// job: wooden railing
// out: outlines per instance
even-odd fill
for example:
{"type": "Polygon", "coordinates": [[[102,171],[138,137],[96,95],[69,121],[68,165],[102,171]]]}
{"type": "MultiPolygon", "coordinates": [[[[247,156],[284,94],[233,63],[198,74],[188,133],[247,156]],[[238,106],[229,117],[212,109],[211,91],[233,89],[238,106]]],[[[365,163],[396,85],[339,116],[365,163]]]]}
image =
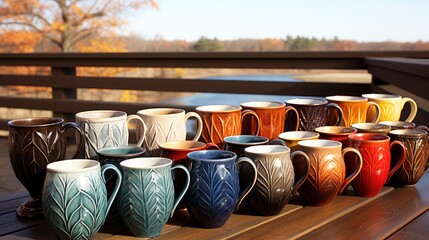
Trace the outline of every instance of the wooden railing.
{"type": "MultiPolygon", "coordinates": [[[[399,93],[416,96],[420,109],[416,123],[425,124],[429,118],[428,90],[429,78],[428,65],[429,51],[415,52],[235,52],[191,53],[82,53],[60,54],[0,54],[0,66],[43,66],[51,68],[50,75],[30,75],[6,74],[0,75],[0,85],[44,86],[53,88],[51,99],[20,97],[0,96],[0,107],[45,110],[53,111],[55,115],[63,116],[70,121],[78,111],[94,109],[119,109],[130,113],[134,113],[141,109],[153,107],[167,107],[164,103],[134,103],[91,101],[77,99],[76,88],[83,88],[147,90],[159,91],[229,93],[244,94],[292,95],[323,96],[340,94],[345,95],[358,95],[372,91],[399,93]],[[144,67],[169,68],[173,67],[188,68],[285,69],[352,69],[368,70],[373,76],[373,84],[347,83],[282,82],[272,81],[246,81],[168,78],[112,77],[85,77],[76,75],[77,67],[144,67]]],[[[168,107],[178,107],[188,111],[193,110],[199,103],[187,106],[168,104],[168,107]]],[[[7,130],[7,120],[4,116],[0,116],[0,129],[7,130]]]]}

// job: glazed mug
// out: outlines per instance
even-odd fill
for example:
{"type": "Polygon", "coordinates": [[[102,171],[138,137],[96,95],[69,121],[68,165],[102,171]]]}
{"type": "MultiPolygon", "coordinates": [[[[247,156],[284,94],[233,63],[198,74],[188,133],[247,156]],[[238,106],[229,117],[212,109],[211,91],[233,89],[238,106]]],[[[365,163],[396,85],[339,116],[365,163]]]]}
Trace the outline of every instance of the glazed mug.
{"type": "Polygon", "coordinates": [[[161,150],[160,156],[171,159],[173,162],[173,164],[182,164],[187,166],[187,154],[194,151],[212,149],[219,150],[218,146],[212,143],[206,143],[198,141],[182,140],[183,141],[165,142],[159,145],[161,150]]]}
{"type": "Polygon", "coordinates": [[[308,131],[287,131],[289,132],[285,132],[281,133],[278,137],[282,140],[285,141],[287,147],[289,147],[291,151],[296,151],[298,147],[298,142],[304,140],[318,139],[320,134],[316,132],[308,131]]]}
{"type": "Polygon", "coordinates": [[[356,128],[358,133],[375,133],[387,135],[388,133],[391,129],[392,128],[388,125],[380,123],[356,123],[351,125],[351,127],[356,128]]]}
{"type": "MultiPolygon", "coordinates": [[[[246,148],[244,155],[255,163],[257,170],[257,180],[255,185],[249,194],[247,199],[252,207],[261,215],[275,215],[280,213],[289,200],[296,192],[305,181],[309,172],[310,165],[308,156],[304,153],[300,151],[291,152],[289,148],[285,146],[275,145],[261,145],[246,148]],[[294,169],[294,164],[300,164],[302,168],[299,175],[294,169]],[[301,160],[301,163],[293,163],[301,160]],[[302,156],[302,158],[297,158],[297,156],[302,156]]],[[[243,167],[242,171],[246,171],[243,167]]]]}
{"type": "Polygon", "coordinates": [[[324,99],[314,98],[296,98],[285,101],[288,106],[292,106],[297,110],[299,121],[299,131],[314,131],[317,127],[329,125],[333,125],[337,126],[340,125],[343,119],[343,114],[341,109],[338,104],[334,103],[328,103],[328,101],[324,99]],[[330,124],[327,117],[330,110],[333,110],[336,117],[335,121],[330,124]]]}
{"type": "Polygon", "coordinates": [[[74,122],[64,123],[63,118],[49,117],[44,118],[32,118],[12,120],[8,122],[9,133],[8,140],[8,149],[10,161],[14,172],[17,178],[24,186],[30,194],[30,198],[17,209],[17,215],[21,217],[31,217],[43,214],[41,200],[40,202],[45,177],[47,164],[65,159],[66,155],[66,131],[72,128],[77,131],[76,138],[76,150],[72,157],[75,159],[82,150],[84,146],[84,137],[81,131],[74,122]]]}
{"type": "Polygon", "coordinates": [[[239,135],[242,133],[243,121],[246,116],[251,115],[255,118],[258,126],[255,130],[251,135],[259,135],[260,129],[260,121],[258,115],[252,110],[242,110],[242,107],[233,105],[207,105],[205,106],[200,106],[196,108],[196,112],[200,115],[203,122],[203,129],[201,137],[201,141],[215,143],[220,149],[224,149],[224,138],[228,136],[239,135]]]}
{"type": "Polygon", "coordinates": [[[42,195],[43,203],[43,211],[48,224],[52,228],[59,239],[91,239],[104,223],[108,212],[119,189],[122,180],[121,173],[114,165],[107,164],[100,168],[100,163],[94,160],[84,159],[74,159],[55,162],[47,165],[47,172],[42,195]],[[118,175],[114,190],[108,198],[108,196],[105,184],[104,173],[108,170],[112,170],[118,175]]]}
{"type": "MultiPolygon", "coordinates": [[[[243,109],[248,110],[252,110],[258,115],[260,124],[260,131],[258,135],[271,139],[277,138],[280,133],[284,132],[285,127],[285,123],[287,114],[291,111],[295,112],[296,117],[295,124],[291,127],[295,130],[297,130],[299,126],[298,117],[299,119],[298,113],[294,107],[288,106],[287,107],[285,103],[272,101],[252,101],[246,102],[240,104],[243,109]]],[[[243,121],[243,134],[250,134],[255,133],[258,127],[258,123],[256,118],[245,118],[243,121]]]]}
{"type": "MultiPolygon", "coordinates": [[[[75,116],[76,123],[85,135],[85,146],[84,153],[80,155],[82,158],[97,159],[97,149],[113,146],[123,146],[129,144],[129,134],[128,123],[133,120],[137,120],[140,126],[144,123],[138,115],[131,115],[127,116],[127,113],[122,111],[108,110],[94,110],[90,111],[78,112],[75,116]]],[[[136,146],[141,146],[144,139],[144,135],[139,137],[136,146]]]]}
{"type": "MultiPolygon", "coordinates": [[[[349,146],[355,148],[361,153],[363,162],[361,171],[351,183],[357,195],[365,197],[373,197],[377,195],[385,184],[396,171],[401,167],[405,160],[406,148],[402,142],[398,141],[394,141],[390,142],[390,138],[385,135],[373,133],[357,133],[348,135],[349,141],[349,146]],[[400,154],[391,156],[391,151],[396,147],[400,154]]],[[[346,162],[351,165],[346,167],[353,169],[358,161],[355,160],[346,162]]],[[[354,154],[351,158],[356,157],[354,154]]]]}
{"type": "MultiPolygon", "coordinates": [[[[367,113],[371,108],[375,108],[375,113],[372,119],[369,119],[370,122],[376,123],[379,121],[380,113],[380,108],[377,103],[370,101],[365,97],[351,96],[344,96],[338,95],[334,96],[329,96],[325,98],[331,103],[337,103],[342,110],[343,114],[343,125],[348,127],[355,123],[362,123],[367,121],[367,113]]],[[[330,114],[330,117],[327,118],[331,119],[334,114],[330,114]]]]}
{"type": "Polygon", "coordinates": [[[136,113],[143,119],[144,124],[136,129],[136,136],[146,136],[143,142],[143,146],[146,150],[145,156],[155,157],[159,157],[161,152],[159,145],[165,142],[178,141],[186,140],[187,132],[186,124],[189,119],[194,118],[197,123],[197,127],[195,135],[192,140],[195,141],[200,138],[202,130],[202,124],[201,117],[194,112],[185,113],[185,110],[173,108],[153,108],[149,109],[141,110],[136,113]]]}
{"type": "Polygon", "coordinates": [[[232,214],[240,205],[242,201],[254,186],[256,181],[256,168],[253,162],[249,159],[245,158],[241,158],[237,161],[237,155],[231,151],[219,150],[204,150],[202,151],[195,151],[188,154],[190,165],[190,177],[191,183],[187,195],[186,206],[191,216],[198,225],[205,228],[217,228],[223,226],[232,214]],[[239,177],[237,167],[245,163],[253,168],[253,178],[249,186],[240,192],[239,177]]]}
{"type": "MultiPolygon", "coordinates": [[[[126,145],[128,146],[118,146],[102,148],[97,150],[98,160],[102,166],[107,164],[111,164],[120,169],[120,162],[127,159],[134,158],[143,157],[145,150],[143,147],[132,146],[126,145]]],[[[117,180],[117,175],[111,173],[113,172],[109,171],[105,174],[107,193],[110,194],[115,190],[115,184],[117,180]]],[[[117,207],[116,200],[115,200],[106,218],[106,222],[116,222],[120,221],[119,211],[117,207]]]]}
{"type": "MultiPolygon", "coordinates": [[[[400,121],[401,113],[405,104],[408,103],[410,104],[411,110],[408,116],[405,120],[407,122],[412,122],[417,114],[418,108],[416,102],[412,99],[407,97],[403,97],[399,95],[369,93],[371,94],[363,94],[362,97],[366,97],[370,101],[377,103],[380,108],[380,116],[379,121],[400,121]]],[[[372,120],[376,112],[370,111],[367,117],[372,120]]]]}
{"type": "Polygon", "coordinates": [[[352,127],[336,126],[325,126],[323,127],[319,127],[314,130],[318,133],[320,134],[319,138],[321,139],[332,140],[341,142],[342,146],[342,148],[344,148],[348,146],[348,135],[358,132],[356,131],[358,130],[352,127]]]}
{"type": "Polygon", "coordinates": [[[404,129],[412,129],[416,128],[416,127],[415,123],[411,122],[401,121],[382,121],[378,123],[390,126],[391,130],[404,129]]]}
{"type": "MultiPolygon", "coordinates": [[[[342,144],[337,141],[316,139],[318,140],[306,140],[298,142],[298,150],[306,153],[310,161],[310,169],[306,180],[298,190],[299,194],[308,205],[319,206],[330,204],[334,199],[336,195],[341,193],[344,189],[360,172],[362,165],[362,157],[358,150],[350,147],[348,147],[342,150],[342,144]],[[354,169],[347,169],[346,166],[345,161],[353,161],[357,159],[357,162],[354,169]],[[355,159],[348,158],[344,159],[344,156],[350,152],[359,156],[355,159]]],[[[297,172],[301,173],[306,171],[307,167],[302,164],[296,164],[297,172]]]]}
{"type": "Polygon", "coordinates": [[[261,136],[249,135],[236,135],[234,136],[229,136],[224,138],[224,150],[231,151],[237,154],[237,157],[241,157],[244,156],[244,152],[245,148],[252,146],[260,145],[264,145],[269,143],[269,139],[265,137],[261,136]]]}
{"type": "Polygon", "coordinates": [[[146,157],[142,158],[136,158],[125,160],[120,163],[121,169],[123,173],[123,181],[118,196],[118,206],[123,223],[132,234],[138,237],[152,237],[159,236],[164,226],[168,220],[173,214],[175,209],[179,202],[183,197],[189,186],[189,171],[182,165],[176,165],[172,167],[172,160],[166,158],[154,157],[146,157]],[[185,173],[186,181],[180,193],[175,198],[175,193],[173,185],[173,178],[171,172],[176,169],[180,169],[185,173]]]}
{"type": "MultiPolygon", "coordinates": [[[[389,132],[389,137],[390,135],[392,141],[396,140],[402,142],[406,147],[406,158],[404,163],[399,170],[394,173],[390,179],[389,185],[398,186],[413,186],[417,183],[428,168],[428,154],[429,149],[428,142],[428,134],[426,131],[419,129],[399,129],[397,130],[393,130],[389,132]]],[[[397,156],[402,153],[397,150],[392,151],[392,158],[397,156]]]]}

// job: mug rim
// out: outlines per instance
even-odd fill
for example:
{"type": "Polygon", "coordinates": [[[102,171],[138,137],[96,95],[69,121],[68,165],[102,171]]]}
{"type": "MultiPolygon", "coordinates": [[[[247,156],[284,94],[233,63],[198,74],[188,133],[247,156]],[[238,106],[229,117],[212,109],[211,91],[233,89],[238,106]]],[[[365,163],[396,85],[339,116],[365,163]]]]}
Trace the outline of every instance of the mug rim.
{"type": "Polygon", "coordinates": [[[391,127],[389,125],[378,123],[354,123],[350,126],[354,128],[356,128],[359,132],[359,130],[364,131],[378,131],[376,132],[390,131],[391,127]]]}
{"type": "Polygon", "coordinates": [[[117,110],[88,110],[90,111],[85,111],[79,112],[75,114],[76,121],[87,122],[106,122],[118,120],[123,119],[127,117],[127,113],[123,111],[117,110]],[[99,116],[93,117],[84,116],[86,115],[108,114],[110,114],[109,113],[113,115],[114,116],[104,117],[99,116]],[[119,114],[115,117],[114,114],[119,114]]]}
{"type": "Polygon", "coordinates": [[[240,104],[241,107],[243,107],[255,109],[274,109],[283,108],[287,105],[285,103],[277,101],[262,100],[258,101],[257,100],[253,101],[249,101],[241,103],[240,104]],[[266,105],[262,105],[263,104],[268,104],[266,105]],[[271,104],[275,104],[276,105],[271,105],[271,104]],[[261,105],[257,105],[260,104],[262,104],[261,105]]]}
{"type": "Polygon", "coordinates": [[[215,105],[210,105],[198,106],[196,109],[196,111],[202,112],[215,113],[224,113],[240,111],[242,110],[242,107],[238,105],[226,104],[217,104],[215,105]],[[220,111],[219,108],[222,108],[220,111]],[[226,109],[223,109],[224,108],[226,109]]]}
{"type": "Polygon", "coordinates": [[[281,145],[255,145],[257,146],[253,146],[245,148],[245,153],[255,154],[262,155],[275,155],[287,153],[290,153],[291,151],[289,147],[281,145]]]}
{"type": "Polygon", "coordinates": [[[391,127],[404,127],[410,129],[412,129],[416,127],[416,124],[412,122],[402,121],[382,121],[378,123],[382,124],[387,125],[391,127]]]}
{"type": "Polygon", "coordinates": [[[255,144],[259,144],[268,143],[269,141],[269,139],[263,136],[251,135],[231,135],[233,136],[228,136],[223,139],[224,142],[230,144],[241,145],[245,145],[252,146],[255,144]],[[231,139],[237,138],[241,138],[239,137],[248,138],[252,138],[256,139],[257,138],[261,139],[261,141],[249,142],[242,142],[234,141],[231,139]]]}
{"type": "Polygon", "coordinates": [[[194,151],[195,149],[199,149],[204,148],[207,144],[203,142],[199,141],[187,140],[181,140],[177,141],[174,141],[161,143],[159,146],[162,150],[175,151],[194,151]],[[192,146],[189,148],[184,148],[178,147],[174,144],[181,144],[179,143],[188,144],[192,146]],[[192,147],[194,143],[200,146],[192,147]]]}
{"type": "Polygon", "coordinates": [[[171,159],[162,157],[140,157],[136,158],[132,158],[124,160],[120,162],[120,167],[122,168],[131,169],[135,169],[139,170],[148,169],[161,168],[166,167],[172,165],[173,161],[171,159]]]}
{"type": "Polygon", "coordinates": [[[390,137],[386,135],[377,133],[354,133],[349,135],[348,134],[348,139],[354,141],[364,142],[373,143],[389,142],[390,144],[390,137]],[[366,137],[372,138],[370,139],[362,139],[366,137]],[[381,139],[376,139],[379,138],[381,139]]]}
{"type": "Polygon", "coordinates": [[[386,101],[391,102],[389,101],[396,100],[401,100],[402,98],[402,96],[394,94],[390,94],[374,93],[368,93],[366,94],[362,94],[362,97],[368,98],[369,100],[386,101]]]}
{"type": "Polygon", "coordinates": [[[328,102],[326,99],[318,98],[293,98],[285,101],[286,104],[296,105],[305,106],[319,106],[328,104],[328,102]],[[314,101],[316,102],[311,102],[314,101]],[[303,101],[305,102],[302,102],[303,101]],[[309,102],[306,102],[307,101],[309,102]]]}
{"type": "Polygon", "coordinates": [[[333,96],[328,96],[325,98],[329,101],[340,102],[367,102],[368,100],[368,98],[363,97],[359,96],[343,95],[331,95],[333,96]]]}
{"type": "Polygon", "coordinates": [[[96,151],[97,154],[102,156],[107,157],[113,158],[115,157],[126,156],[131,157],[138,156],[146,152],[146,150],[144,147],[134,146],[109,146],[111,147],[106,147],[98,149],[96,151]],[[134,149],[139,150],[136,152],[122,154],[108,153],[104,153],[101,151],[114,150],[116,149],[134,149]]]}
{"type": "Polygon", "coordinates": [[[288,140],[304,140],[311,139],[317,137],[317,138],[320,137],[320,134],[316,132],[310,131],[287,131],[282,133],[281,133],[277,136],[281,139],[288,140]],[[304,134],[309,134],[312,135],[307,137],[305,136],[300,136],[294,137],[294,135],[299,134],[301,133],[304,134]],[[291,136],[285,136],[287,135],[293,135],[291,136]]]}
{"type": "Polygon", "coordinates": [[[428,134],[425,130],[419,129],[397,129],[389,131],[389,134],[392,135],[409,138],[422,137],[427,136],[428,134]]]}
{"type": "Polygon", "coordinates": [[[90,159],[66,159],[47,164],[46,169],[51,172],[58,173],[79,173],[91,171],[96,170],[100,168],[100,164],[98,161],[90,159]],[[84,167],[79,167],[79,166],[83,166],[84,167]]]}
{"type": "Polygon", "coordinates": [[[334,136],[343,135],[347,135],[352,134],[357,132],[357,129],[352,127],[338,126],[321,126],[323,127],[318,127],[314,130],[320,134],[330,135],[334,136]],[[326,131],[322,131],[325,129],[333,129],[331,128],[336,129],[340,129],[349,130],[349,131],[338,132],[326,131]]]}
{"type": "Polygon", "coordinates": [[[331,149],[340,147],[339,148],[343,147],[342,146],[342,143],[338,141],[333,140],[321,139],[314,139],[312,140],[306,140],[300,141],[298,142],[298,146],[302,147],[315,148],[326,148],[331,149]]]}
{"type": "Polygon", "coordinates": [[[230,161],[236,159],[237,157],[236,153],[226,150],[196,150],[198,151],[194,151],[187,154],[188,159],[192,160],[196,160],[206,162],[221,162],[230,161]],[[206,155],[211,153],[218,154],[216,155],[221,157],[219,158],[212,158],[208,157],[204,158],[206,155]],[[223,153],[226,156],[222,156],[223,153]]]}
{"type": "Polygon", "coordinates": [[[141,116],[160,117],[168,117],[178,115],[185,114],[185,110],[177,108],[146,108],[148,109],[144,109],[137,111],[137,114],[141,116]],[[168,112],[166,113],[156,113],[158,112],[168,112]]]}
{"type": "Polygon", "coordinates": [[[8,126],[13,127],[31,128],[38,127],[45,127],[52,126],[64,123],[64,119],[57,117],[35,117],[33,118],[25,118],[15,119],[8,121],[8,126]],[[39,121],[46,121],[46,123],[38,124],[26,124],[25,123],[29,123],[34,120],[39,121]],[[24,123],[24,124],[18,124],[20,123],[24,123]]]}

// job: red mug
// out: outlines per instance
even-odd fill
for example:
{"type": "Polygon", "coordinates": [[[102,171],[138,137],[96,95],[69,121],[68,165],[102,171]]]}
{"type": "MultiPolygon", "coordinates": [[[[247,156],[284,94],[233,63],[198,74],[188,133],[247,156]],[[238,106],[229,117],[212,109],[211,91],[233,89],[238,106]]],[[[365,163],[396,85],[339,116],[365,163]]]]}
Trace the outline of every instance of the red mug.
{"type": "Polygon", "coordinates": [[[187,154],[194,151],[200,150],[215,149],[219,150],[219,148],[216,144],[212,143],[206,143],[205,142],[184,140],[182,141],[167,142],[160,144],[161,154],[160,156],[171,159],[173,162],[173,164],[180,164],[187,165],[187,154]]]}
{"type": "MultiPolygon", "coordinates": [[[[390,137],[382,134],[368,133],[357,133],[348,135],[349,146],[357,149],[361,153],[363,161],[362,168],[360,172],[357,176],[351,183],[357,195],[365,197],[372,197],[377,195],[385,184],[396,171],[401,167],[405,160],[406,148],[402,142],[398,141],[392,141],[390,144],[390,137]],[[401,153],[399,156],[399,160],[391,160],[391,150],[396,147],[397,147],[401,153]],[[393,167],[391,164],[392,161],[393,167]]],[[[353,165],[355,161],[347,161],[347,163],[353,165]]]]}

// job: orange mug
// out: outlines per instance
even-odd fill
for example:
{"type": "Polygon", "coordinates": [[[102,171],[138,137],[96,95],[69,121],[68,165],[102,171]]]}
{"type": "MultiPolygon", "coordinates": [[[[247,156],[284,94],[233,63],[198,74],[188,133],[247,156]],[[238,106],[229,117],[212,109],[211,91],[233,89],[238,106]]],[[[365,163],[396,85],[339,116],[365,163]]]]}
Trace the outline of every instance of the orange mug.
{"type": "Polygon", "coordinates": [[[343,112],[343,125],[349,127],[355,123],[361,123],[366,122],[367,116],[368,111],[374,107],[375,109],[375,114],[373,118],[374,119],[370,119],[371,122],[376,123],[379,121],[380,113],[380,108],[378,104],[374,102],[368,101],[368,99],[364,97],[352,96],[344,96],[338,95],[334,96],[329,96],[325,98],[331,103],[335,103],[339,105],[343,112]]]}

